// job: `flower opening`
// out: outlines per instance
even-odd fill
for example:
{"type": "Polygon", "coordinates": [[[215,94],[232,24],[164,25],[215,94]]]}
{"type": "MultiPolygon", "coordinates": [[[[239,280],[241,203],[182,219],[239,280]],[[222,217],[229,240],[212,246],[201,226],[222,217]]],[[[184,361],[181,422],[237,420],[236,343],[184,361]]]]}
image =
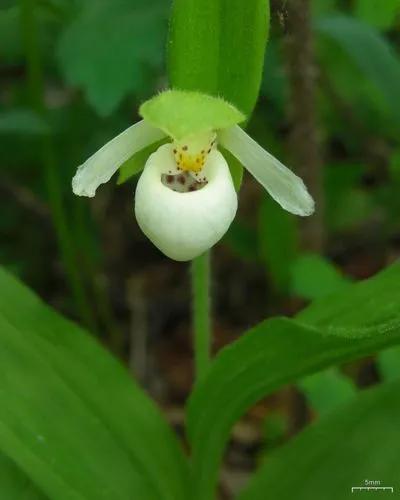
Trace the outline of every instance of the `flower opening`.
{"type": "Polygon", "coordinates": [[[173,145],[174,147],[173,152],[178,169],[189,172],[199,173],[203,168],[207,158],[216,142],[216,132],[203,132],[201,133],[193,134],[185,137],[179,140],[174,140],[173,145]]]}

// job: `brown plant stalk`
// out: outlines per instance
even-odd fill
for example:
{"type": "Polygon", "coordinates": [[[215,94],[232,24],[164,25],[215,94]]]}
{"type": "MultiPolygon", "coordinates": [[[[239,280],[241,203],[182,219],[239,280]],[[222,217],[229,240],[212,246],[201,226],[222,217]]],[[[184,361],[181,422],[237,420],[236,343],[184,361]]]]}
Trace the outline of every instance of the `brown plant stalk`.
{"type": "Polygon", "coordinates": [[[301,232],[302,248],[309,251],[322,252],[324,244],[324,236],[323,217],[324,209],[322,157],[316,112],[317,67],[315,59],[313,33],[311,25],[311,9],[310,0],[287,0],[283,6],[286,16],[286,30],[285,45],[290,94],[289,106],[290,128],[290,147],[292,160],[298,174],[304,181],[311,193],[316,203],[316,209],[315,214],[301,221],[301,232]]]}

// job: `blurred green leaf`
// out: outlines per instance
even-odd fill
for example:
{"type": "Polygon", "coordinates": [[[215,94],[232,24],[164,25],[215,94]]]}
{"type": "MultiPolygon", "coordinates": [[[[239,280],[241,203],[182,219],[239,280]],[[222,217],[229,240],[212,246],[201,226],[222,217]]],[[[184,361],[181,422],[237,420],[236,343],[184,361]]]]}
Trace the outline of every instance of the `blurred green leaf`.
{"type": "Polygon", "coordinates": [[[8,9],[12,7],[17,5],[17,0],[0,0],[0,10],[7,9],[8,9]]]}
{"type": "Polygon", "coordinates": [[[255,402],[283,385],[332,365],[361,357],[387,347],[400,343],[400,297],[398,293],[398,285],[400,278],[400,263],[396,263],[370,280],[349,286],[340,292],[316,301],[298,315],[296,319],[278,318],[265,321],[246,333],[237,341],[220,351],[202,380],[196,385],[188,403],[188,431],[193,450],[193,484],[194,498],[205,500],[212,499],[219,463],[232,425],[255,402]]]}
{"type": "Polygon", "coordinates": [[[49,132],[49,126],[43,118],[33,111],[24,109],[12,109],[12,110],[0,112],[0,133],[42,134],[45,134],[49,132]]]}
{"type": "Polygon", "coordinates": [[[171,17],[168,50],[168,65],[171,87],[187,90],[194,90],[221,97],[232,103],[246,115],[250,115],[257,99],[260,86],[265,49],[269,28],[269,0],[249,0],[245,2],[241,0],[174,0],[171,17]]]}
{"type": "Polygon", "coordinates": [[[3,64],[8,63],[13,63],[22,57],[23,51],[20,33],[20,14],[18,6],[10,6],[8,2],[0,11],[0,31],[1,35],[0,52],[0,59],[3,64]]]}
{"type": "Polygon", "coordinates": [[[186,473],[183,455],[173,434],[153,404],[116,361],[109,356],[93,339],[74,324],[64,319],[47,307],[25,287],[4,271],[0,269],[0,361],[2,368],[0,376],[0,448],[47,497],[63,500],[83,499],[87,500],[140,498],[146,499],[186,499],[185,489],[186,473]]]}
{"type": "Polygon", "coordinates": [[[268,195],[264,195],[259,207],[258,226],[259,253],[266,267],[268,273],[276,290],[283,292],[287,291],[290,280],[290,271],[291,265],[296,255],[298,247],[298,238],[296,222],[294,217],[287,212],[282,210],[280,206],[268,195]]]}
{"type": "Polygon", "coordinates": [[[395,151],[392,155],[390,159],[389,166],[389,170],[391,177],[392,180],[400,185],[400,149],[395,151]]]}
{"type": "Polygon", "coordinates": [[[391,28],[395,22],[400,12],[400,0],[355,0],[354,11],[355,16],[371,25],[384,30],[391,28]]]}
{"type": "MultiPolygon", "coordinates": [[[[279,113],[279,118],[281,119],[285,116],[287,101],[289,93],[287,77],[285,70],[282,54],[282,48],[277,40],[269,41],[265,56],[265,59],[263,71],[263,77],[261,86],[261,90],[264,96],[271,102],[268,106],[268,118],[270,117],[270,113],[273,112],[275,107],[279,113]],[[272,110],[270,108],[272,103],[272,110]]],[[[263,118],[266,119],[265,112],[263,118]]]]}
{"type": "Polygon", "coordinates": [[[374,208],[374,203],[368,192],[362,188],[361,179],[368,166],[359,164],[343,163],[328,165],[324,172],[325,177],[324,181],[326,197],[326,214],[327,222],[331,230],[336,231],[348,230],[366,220],[370,215],[374,208]]]}
{"type": "Polygon", "coordinates": [[[337,11],[337,0],[312,0],[311,5],[313,18],[317,17],[318,16],[324,14],[324,15],[330,13],[337,11]]]}
{"type": "Polygon", "coordinates": [[[297,257],[293,262],[290,271],[291,283],[290,290],[296,295],[303,298],[311,300],[323,297],[337,291],[339,291],[349,284],[349,280],[343,276],[337,268],[325,258],[316,254],[304,254],[297,257]]]}
{"type": "Polygon", "coordinates": [[[263,425],[263,432],[264,440],[263,447],[265,452],[269,452],[270,449],[274,448],[280,444],[284,440],[287,433],[289,425],[288,418],[286,414],[282,414],[278,412],[272,412],[267,414],[264,420],[263,425]]]}
{"type": "MultiPolygon", "coordinates": [[[[60,40],[58,50],[58,57],[63,73],[70,84],[84,88],[91,105],[102,115],[110,114],[127,94],[134,92],[141,92],[143,88],[148,86],[147,75],[148,68],[159,69],[162,61],[163,45],[165,32],[167,4],[161,0],[146,1],[116,0],[112,2],[105,0],[91,1],[87,0],[82,3],[82,9],[76,19],[67,27],[60,40]]],[[[148,88],[145,93],[150,94],[148,88]]]]}
{"type": "Polygon", "coordinates": [[[43,494],[39,492],[35,486],[23,472],[8,458],[0,453],[0,498],[7,500],[46,500],[46,498],[43,494]]]}
{"type": "MultiPolygon", "coordinates": [[[[324,125],[329,132],[329,137],[343,144],[349,153],[358,151],[364,145],[365,137],[370,135],[396,137],[396,125],[384,95],[374,82],[370,80],[348,54],[348,53],[340,48],[334,38],[321,35],[316,37],[316,45],[318,61],[321,68],[320,91],[318,104],[319,112],[324,125]]],[[[355,158],[360,158],[356,153],[355,158]]]]}
{"type": "Polygon", "coordinates": [[[223,240],[225,244],[227,244],[235,254],[244,259],[251,260],[257,260],[258,255],[257,252],[257,234],[251,227],[240,221],[237,216],[232,223],[228,231],[225,235],[223,240]]]}
{"type": "Polygon", "coordinates": [[[362,189],[355,189],[342,193],[342,196],[336,199],[336,205],[332,212],[328,214],[329,223],[332,230],[340,231],[345,230],[350,230],[369,218],[373,212],[375,206],[374,201],[366,190],[362,189]]]}
{"type": "Polygon", "coordinates": [[[397,124],[400,125],[400,101],[398,97],[398,90],[400,86],[400,62],[399,58],[391,46],[381,34],[372,27],[356,19],[341,15],[317,19],[316,26],[318,32],[332,39],[345,51],[366,77],[372,81],[386,98],[388,109],[396,120],[397,124]]]}
{"type": "Polygon", "coordinates": [[[336,199],[343,191],[351,189],[358,186],[366,169],[365,165],[354,163],[337,163],[328,165],[324,172],[326,189],[328,191],[328,195],[336,199]]]}
{"type": "MultiPolygon", "coordinates": [[[[379,480],[381,486],[392,486],[396,492],[398,485],[398,458],[400,451],[400,431],[398,423],[400,419],[400,381],[395,383],[385,384],[362,392],[354,400],[324,417],[301,433],[286,445],[271,454],[239,497],[240,500],[264,500],[268,496],[281,500],[292,500],[294,491],[296,500],[305,500],[320,498],[327,500],[348,499],[356,497],[351,488],[355,486],[365,486],[365,480],[379,480]]],[[[391,492],[376,491],[375,493],[384,495],[391,492]]],[[[366,491],[368,495],[374,492],[366,491]]],[[[362,496],[363,492],[356,492],[362,496]]]]}
{"type": "Polygon", "coordinates": [[[385,350],[379,353],[377,359],[377,366],[380,373],[383,379],[388,381],[393,380],[400,378],[400,347],[396,347],[391,348],[385,350]]]}
{"type": "Polygon", "coordinates": [[[351,379],[343,374],[337,368],[331,368],[322,372],[313,374],[304,378],[297,384],[304,393],[311,407],[320,414],[326,413],[332,410],[338,406],[352,399],[357,394],[357,389],[351,379]]]}

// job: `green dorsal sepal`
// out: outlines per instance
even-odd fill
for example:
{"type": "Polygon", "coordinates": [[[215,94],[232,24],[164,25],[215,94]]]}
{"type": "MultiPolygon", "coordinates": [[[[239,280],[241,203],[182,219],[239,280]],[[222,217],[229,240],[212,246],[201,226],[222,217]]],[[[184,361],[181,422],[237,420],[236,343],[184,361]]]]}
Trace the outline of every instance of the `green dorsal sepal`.
{"type": "Polygon", "coordinates": [[[211,130],[218,130],[230,127],[243,121],[247,118],[235,106],[220,98],[196,92],[176,90],[167,90],[150,99],[142,104],[139,111],[140,115],[153,126],[160,129],[174,139],[178,140],[187,136],[211,130]]]}

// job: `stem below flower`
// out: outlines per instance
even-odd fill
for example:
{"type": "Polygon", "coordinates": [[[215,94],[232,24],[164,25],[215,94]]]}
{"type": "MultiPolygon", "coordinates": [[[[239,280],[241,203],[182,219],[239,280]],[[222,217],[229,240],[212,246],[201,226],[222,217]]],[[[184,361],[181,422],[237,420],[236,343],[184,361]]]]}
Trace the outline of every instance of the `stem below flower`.
{"type": "Polygon", "coordinates": [[[203,377],[210,363],[211,325],[210,308],[211,303],[210,296],[210,252],[207,252],[192,261],[192,282],[193,304],[193,319],[194,341],[195,375],[197,380],[203,377]]]}

